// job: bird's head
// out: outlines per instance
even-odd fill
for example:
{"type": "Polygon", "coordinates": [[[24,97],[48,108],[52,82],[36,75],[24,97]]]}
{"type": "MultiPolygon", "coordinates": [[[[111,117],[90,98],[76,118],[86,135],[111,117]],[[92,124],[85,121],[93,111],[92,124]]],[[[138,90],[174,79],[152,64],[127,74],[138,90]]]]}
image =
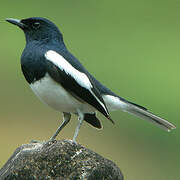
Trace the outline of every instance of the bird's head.
{"type": "Polygon", "coordinates": [[[33,17],[31,18],[23,19],[21,20],[9,18],[6,19],[6,21],[15,25],[22,29],[24,32],[26,37],[26,41],[29,42],[34,40],[36,41],[57,40],[63,42],[63,38],[61,33],[56,25],[47,19],[39,17],[33,17]]]}

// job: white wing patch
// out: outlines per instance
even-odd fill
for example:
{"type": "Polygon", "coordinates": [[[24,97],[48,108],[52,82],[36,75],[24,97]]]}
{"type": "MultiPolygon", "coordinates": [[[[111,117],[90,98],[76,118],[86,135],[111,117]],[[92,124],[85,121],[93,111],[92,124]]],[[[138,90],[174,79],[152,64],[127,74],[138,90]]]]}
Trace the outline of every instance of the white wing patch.
{"type": "Polygon", "coordinates": [[[69,75],[74,78],[79,85],[85,88],[90,90],[93,87],[89,79],[86,75],[86,74],[83,73],[74,68],[69,62],[65,60],[65,58],[56,52],[52,50],[50,50],[45,53],[45,58],[54,64],[58,67],[63,71],[63,70],[69,75]]]}

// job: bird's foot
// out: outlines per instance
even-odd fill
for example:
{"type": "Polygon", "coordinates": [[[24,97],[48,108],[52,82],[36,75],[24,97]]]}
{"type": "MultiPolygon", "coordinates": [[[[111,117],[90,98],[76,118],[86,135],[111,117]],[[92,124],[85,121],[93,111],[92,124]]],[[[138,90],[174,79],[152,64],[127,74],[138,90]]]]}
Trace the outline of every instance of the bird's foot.
{"type": "Polygon", "coordinates": [[[31,140],[30,144],[31,143],[39,143],[47,145],[50,145],[56,142],[56,140],[54,139],[49,139],[51,140],[43,141],[35,140],[31,140]]]}
{"type": "Polygon", "coordinates": [[[76,144],[77,145],[78,144],[75,138],[73,138],[72,142],[76,144]]]}
{"type": "Polygon", "coordinates": [[[44,141],[35,140],[31,140],[30,143],[42,143],[44,141]]]}

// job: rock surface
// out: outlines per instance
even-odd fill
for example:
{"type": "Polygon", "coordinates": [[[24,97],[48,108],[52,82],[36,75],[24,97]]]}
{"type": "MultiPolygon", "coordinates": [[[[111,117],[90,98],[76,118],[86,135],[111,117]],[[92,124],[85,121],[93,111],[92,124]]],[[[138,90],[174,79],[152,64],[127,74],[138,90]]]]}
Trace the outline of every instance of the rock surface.
{"type": "Polygon", "coordinates": [[[0,170],[0,180],[65,180],[63,179],[74,180],[82,179],[91,180],[123,180],[123,176],[119,168],[111,161],[106,159],[94,152],[86,148],[79,144],[76,144],[69,140],[61,140],[61,141],[34,143],[23,145],[17,148],[14,153],[6,163],[0,170]]]}

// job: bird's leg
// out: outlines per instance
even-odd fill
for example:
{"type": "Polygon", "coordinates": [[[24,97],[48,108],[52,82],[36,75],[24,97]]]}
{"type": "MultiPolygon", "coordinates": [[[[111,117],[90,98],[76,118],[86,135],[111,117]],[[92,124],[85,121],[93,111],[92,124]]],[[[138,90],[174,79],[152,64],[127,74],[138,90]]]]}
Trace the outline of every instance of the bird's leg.
{"type": "Polygon", "coordinates": [[[84,119],[84,114],[79,110],[77,110],[78,114],[78,124],[75,131],[73,138],[73,142],[77,143],[76,142],[76,139],[78,135],[79,131],[84,119]]]}
{"type": "Polygon", "coordinates": [[[50,139],[50,141],[56,140],[55,139],[61,130],[69,123],[71,116],[71,114],[69,113],[63,112],[63,122],[58,128],[55,133],[50,139]]]}

